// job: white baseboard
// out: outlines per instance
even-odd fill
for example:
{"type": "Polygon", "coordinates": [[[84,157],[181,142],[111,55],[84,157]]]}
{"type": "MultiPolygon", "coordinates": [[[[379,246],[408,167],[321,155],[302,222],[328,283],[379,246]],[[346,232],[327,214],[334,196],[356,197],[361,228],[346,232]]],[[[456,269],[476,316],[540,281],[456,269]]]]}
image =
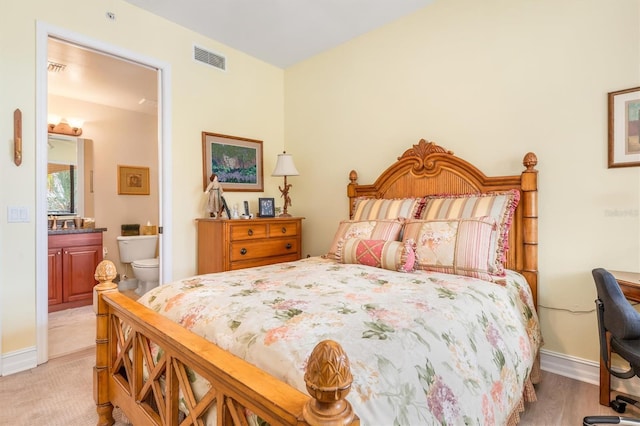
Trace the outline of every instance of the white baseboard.
{"type": "Polygon", "coordinates": [[[12,352],[2,355],[2,370],[0,375],[4,376],[35,368],[37,365],[37,352],[35,347],[32,347],[12,352]]]}
{"type": "MultiPolygon", "coordinates": [[[[541,349],[541,369],[556,374],[584,382],[599,386],[599,363],[572,356],[541,349]]],[[[640,378],[636,377],[625,380],[611,376],[611,387],[613,391],[640,396],[640,378]]]]}

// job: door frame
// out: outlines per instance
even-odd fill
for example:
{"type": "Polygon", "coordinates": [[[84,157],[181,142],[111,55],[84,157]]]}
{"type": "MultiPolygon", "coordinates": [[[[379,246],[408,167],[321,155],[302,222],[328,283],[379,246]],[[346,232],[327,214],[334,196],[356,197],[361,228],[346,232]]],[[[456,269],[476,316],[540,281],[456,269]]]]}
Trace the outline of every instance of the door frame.
{"type": "Polygon", "coordinates": [[[48,40],[50,36],[65,40],[74,44],[157,69],[158,81],[158,152],[159,222],[162,232],[159,236],[160,272],[160,284],[170,281],[172,277],[172,197],[171,184],[172,180],[171,147],[171,67],[169,63],[112,45],[41,21],[36,21],[36,114],[35,118],[36,132],[35,162],[36,172],[35,228],[36,232],[35,256],[36,270],[36,347],[37,365],[48,361],[48,274],[47,251],[48,240],[47,223],[46,181],[47,159],[47,125],[48,83],[47,71],[48,49],[48,40]]]}

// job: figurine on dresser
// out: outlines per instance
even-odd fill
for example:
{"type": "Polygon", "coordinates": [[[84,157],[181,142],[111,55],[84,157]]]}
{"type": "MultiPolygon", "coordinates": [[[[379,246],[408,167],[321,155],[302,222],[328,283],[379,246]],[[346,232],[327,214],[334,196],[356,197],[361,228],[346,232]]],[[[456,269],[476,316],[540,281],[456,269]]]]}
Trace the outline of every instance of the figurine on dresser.
{"type": "Polygon", "coordinates": [[[205,191],[208,196],[207,209],[206,209],[210,217],[215,218],[222,218],[222,213],[223,207],[222,198],[223,190],[218,180],[217,174],[213,173],[210,177],[210,182],[205,191]]]}

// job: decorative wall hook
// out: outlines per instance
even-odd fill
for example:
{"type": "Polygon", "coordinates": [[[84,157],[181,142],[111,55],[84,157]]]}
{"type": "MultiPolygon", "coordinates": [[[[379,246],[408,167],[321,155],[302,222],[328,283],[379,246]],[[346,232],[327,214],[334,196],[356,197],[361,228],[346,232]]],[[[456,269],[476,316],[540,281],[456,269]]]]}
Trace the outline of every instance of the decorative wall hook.
{"type": "Polygon", "coordinates": [[[16,166],[20,166],[22,162],[22,117],[20,108],[14,111],[14,162],[16,166]]]}

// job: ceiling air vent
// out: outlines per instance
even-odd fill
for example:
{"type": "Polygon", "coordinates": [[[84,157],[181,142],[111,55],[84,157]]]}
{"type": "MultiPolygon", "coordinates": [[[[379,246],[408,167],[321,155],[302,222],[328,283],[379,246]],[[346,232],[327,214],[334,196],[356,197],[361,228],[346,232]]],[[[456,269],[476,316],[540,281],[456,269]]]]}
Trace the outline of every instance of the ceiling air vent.
{"type": "Polygon", "coordinates": [[[66,65],[64,64],[51,61],[48,61],[48,66],[47,68],[49,72],[53,72],[55,73],[64,71],[66,69],[66,65]]]}
{"type": "Polygon", "coordinates": [[[226,71],[226,58],[223,56],[206,50],[198,46],[194,46],[194,59],[205,64],[209,65],[218,69],[226,71]]]}

